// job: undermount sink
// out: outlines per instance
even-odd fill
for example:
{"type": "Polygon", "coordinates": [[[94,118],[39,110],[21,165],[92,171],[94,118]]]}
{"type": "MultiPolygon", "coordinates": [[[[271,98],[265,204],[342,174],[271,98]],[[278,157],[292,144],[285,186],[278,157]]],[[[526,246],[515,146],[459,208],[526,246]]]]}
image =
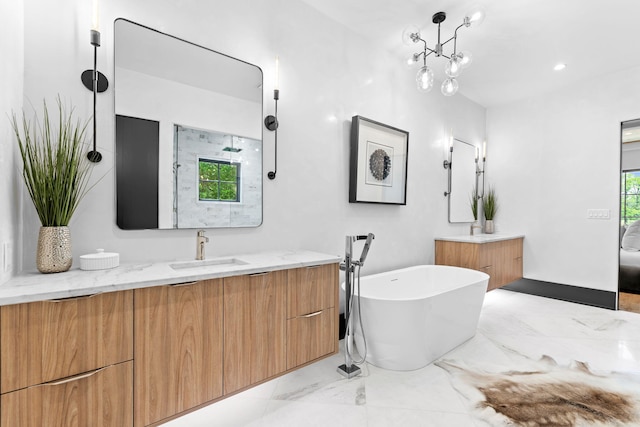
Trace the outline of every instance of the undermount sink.
{"type": "Polygon", "coordinates": [[[243,265],[247,265],[248,263],[242,260],[235,258],[220,258],[222,259],[197,260],[181,262],[170,264],[170,267],[175,270],[179,270],[197,268],[207,267],[214,266],[226,267],[243,265]]]}

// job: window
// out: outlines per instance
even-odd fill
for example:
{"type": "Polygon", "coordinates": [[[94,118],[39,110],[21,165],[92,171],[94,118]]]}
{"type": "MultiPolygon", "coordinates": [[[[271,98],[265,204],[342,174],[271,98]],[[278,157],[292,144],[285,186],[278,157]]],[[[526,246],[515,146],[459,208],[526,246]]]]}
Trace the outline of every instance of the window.
{"type": "Polygon", "coordinates": [[[621,196],[621,219],[622,225],[628,225],[640,219],[640,171],[629,171],[621,173],[621,187],[622,191],[621,196]]]}
{"type": "Polygon", "coordinates": [[[199,201],[215,201],[236,202],[240,202],[240,164],[227,161],[198,158],[199,168],[199,201]]]}

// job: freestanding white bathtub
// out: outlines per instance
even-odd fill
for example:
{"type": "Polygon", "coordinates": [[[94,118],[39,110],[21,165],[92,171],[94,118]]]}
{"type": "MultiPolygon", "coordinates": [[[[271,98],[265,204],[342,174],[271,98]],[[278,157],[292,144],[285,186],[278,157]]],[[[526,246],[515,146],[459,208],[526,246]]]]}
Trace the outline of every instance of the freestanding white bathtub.
{"type": "MultiPolygon", "coordinates": [[[[435,265],[421,265],[368,276],[361,277],[361,311],[367,346],[366,361],[378,367],[394,370],[414,370],[424,367],[474,336],[477,326],[489,278],[485,273],[464,268],[435,265]]],[[[360,354],[364,353],[364,343],[358,317],[357,287],[352,312],[355,343],[360,354]]]]}

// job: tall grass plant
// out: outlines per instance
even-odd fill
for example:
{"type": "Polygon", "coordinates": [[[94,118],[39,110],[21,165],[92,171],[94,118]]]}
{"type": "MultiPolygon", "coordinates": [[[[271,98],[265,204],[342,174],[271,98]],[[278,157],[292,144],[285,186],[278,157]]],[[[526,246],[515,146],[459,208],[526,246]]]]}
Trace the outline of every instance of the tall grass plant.
{"type": "Polygon", "coordinates": [[[51,117],[45,100],[43,102],[43,113],[41,122],[36,116],[33,122],[27,118],[23,110],[22,119],[18,121],[15,112],[12,116],[12,126],[17,138],[23,165],[22,173],[24,181],[43,227],[60,226],[67,226],[78,205],[88,190],[88,183],[90,175],[89,163],[85,155],[85,133],[88,122],[83,124],[73,118],[73,108],[67,110],[58,96],[57,100],[58,112],[51,117]]]}

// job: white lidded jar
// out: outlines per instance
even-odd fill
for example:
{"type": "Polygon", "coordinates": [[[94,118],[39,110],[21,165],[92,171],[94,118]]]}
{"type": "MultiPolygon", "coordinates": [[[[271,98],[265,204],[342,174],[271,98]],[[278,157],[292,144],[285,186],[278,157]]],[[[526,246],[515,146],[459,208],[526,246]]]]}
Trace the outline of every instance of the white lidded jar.
{"type": "Polygon", "coordinates": [[[104,249],[97,249],[95,253],[80,256],[80,270],[98,270],[109,269],[114,268],[119,266],[119,254],[117,253],[104,252],[104,249]]]}

